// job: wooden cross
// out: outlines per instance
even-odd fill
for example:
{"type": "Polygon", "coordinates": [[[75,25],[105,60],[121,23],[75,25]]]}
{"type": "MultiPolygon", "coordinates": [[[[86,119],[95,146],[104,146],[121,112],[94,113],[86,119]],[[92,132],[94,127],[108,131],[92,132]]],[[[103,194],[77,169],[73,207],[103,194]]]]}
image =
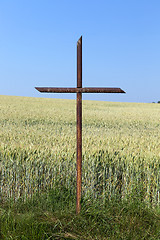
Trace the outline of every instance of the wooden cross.
{"type": "Polygon", "coordinates": [[[77,93],[77,190],[76,211],[78,215],[80,212],[81,207],[80,203],[81,197],[82,174],[82,93],[125,93],[124,91],[119,88],[93,88],[89,87],[85,88],[82,88],[82,36],[81,36],[77,43],[77,88],[63,88],[43,87],[36,87],[36,88],[39,92],[46,93],[77,93]]]}

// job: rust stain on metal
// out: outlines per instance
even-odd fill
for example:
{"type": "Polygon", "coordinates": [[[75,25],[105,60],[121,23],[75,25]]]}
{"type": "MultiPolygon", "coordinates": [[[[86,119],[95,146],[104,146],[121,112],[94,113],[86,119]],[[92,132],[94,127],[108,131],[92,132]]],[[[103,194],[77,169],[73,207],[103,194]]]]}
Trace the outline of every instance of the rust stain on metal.
{"type": "Polygon", "coordinates": [[[81,209],[81,203],[80,205],[81,198],[82,178],[82,93],[124,93],[126,92],[119,88],[110,88],[88,87],[82,88],[82,35],[79,40],[77,42],[77,88],[68,88],[40,87],[36,87],[36,90],[43,93],[77,93],[77,192],[76,209],[76,213],[79,214],[81,209]]]}
{"type": "Polygon", "coordinates": [[[77,93],[77,195],[76,208],[76,212],[77,214],[80,213],[81,205],[80,207],[81,193],[82,171],[82,95],[81,93],[77,93]]]}
{"type": "Polygon", "coordinates": [[[89,87],[79,88],[81,87],[73,88],[61,88],[45,87],[36,87],[36,90],[40,91],[38,92],[51,93],[125,93],[122,89],[118,88],[103,88],[93,87],[89,87]]]}
{"type": "MultiPolygon", "coordinates": [[[[80,200],[81,202],[81,191],[82,185],[81,187],[82,181],[82,94],[83,93],[79,92],[77,94],[77,194],[76,209],[76,213],[79,214],[81,209],[80,200]]],[[[77,45],[77,89],[80,88],[82,88],[82,37],[78,40],[77,45]]]]}

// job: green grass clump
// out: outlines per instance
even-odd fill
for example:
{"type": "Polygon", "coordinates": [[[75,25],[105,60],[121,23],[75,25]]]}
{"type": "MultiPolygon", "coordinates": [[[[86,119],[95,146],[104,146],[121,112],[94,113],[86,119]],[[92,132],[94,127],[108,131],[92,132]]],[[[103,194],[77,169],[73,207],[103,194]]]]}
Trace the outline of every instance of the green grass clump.
{"type": "Polygon", "coordinates": [[[74,195],[70,195],[70,190],[65,188],[59,188],[51,190],[47,193],[35,196],[31,199],[24,202],[21,198],[15,203],[14,201],[1,203],[0,214],[1,239],[37,239],[41,240],[46,239],[82,239],[86,240],[93,239],[125,239],[160,239],[160,214],[155,209],[149,208],[136,197],[131,200],[120,201],[116,199],[108,200],[107,198],[104,205],[100,200],[95,200],[91,198],[82,201],[82,207],[80,215],[75,215],[75,199],[74,195]]]}

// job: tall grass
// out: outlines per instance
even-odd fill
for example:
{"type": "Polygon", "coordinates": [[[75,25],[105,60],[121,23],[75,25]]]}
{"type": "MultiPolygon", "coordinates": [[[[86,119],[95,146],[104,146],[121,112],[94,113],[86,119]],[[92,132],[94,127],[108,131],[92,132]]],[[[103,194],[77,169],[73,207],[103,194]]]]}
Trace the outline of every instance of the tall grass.
{"type": "Polygon", "coordinates": [[[15,203],[12,199],[10,202],[5,202],[0,205],[0,239],[5,240],[11,239],[22,240],[46,240],[53,239],[62,240],[66,239],[89,240],[93,239],[106,240],[124,239],[128,240],[132,239],[137,240],[142,239],[147,240],[160,239],[160,212],[156,209],[148,207],[139,199],[138,193],[134,192],[132,199],[121,201],[116,198],[112,198],[112,200],[105,199],[105,203],[98,199],[89,198],[82,202],[82,207],[80,215],[75,215],[75,195],[70,193],[72,192],[70,188],[66,188],[62,186],[58,186],[46,193],[37,194],[28,199],[24,202],[19,198],[15,203]]]}
{"type": "MultiPolygon", "coordinates": [[[[160,141],[160,106],[155,104],[120,103],[87,101],[83,101],[83,168],[82,191],[84,200],[90,197],[94,199],[101,199],[105,205],[105,199],[111,199],[115,197],[124,201],[134,192],[138,192],[142,201],[155,207],[160,205],[160,141]]],[[[65,100],[0,96],[0,183],[1,199],[13,198],[15,202],[20,198],[26,199],[30,198],[37,193],[39,194],[48,190],[53,189],[58,185],[66,188],[70,188],[71,194],[75,194],[76,182],[76,121],[75,100],[65,100]]]]}

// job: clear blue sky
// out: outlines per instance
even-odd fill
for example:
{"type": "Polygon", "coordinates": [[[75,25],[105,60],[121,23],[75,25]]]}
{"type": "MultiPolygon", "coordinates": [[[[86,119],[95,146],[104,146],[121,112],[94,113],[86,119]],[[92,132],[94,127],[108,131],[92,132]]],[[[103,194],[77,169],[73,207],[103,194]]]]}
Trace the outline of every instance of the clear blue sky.
{"type": "Polygon", "coordinates": [[[1,0],[0,3],[0,95],[9,95],[39,97],[66,98],[74,99],[76,94],[40,94],[34,88],[35,86],[70,87],[76,87],[76,43],[81,34],[83,38],[83,87],[120,87],[125,90],[128,94],[84,94],[82,99],[128,102],[151,102],[160,100],[160,0],[154,0],[83,0],[79,1],[73,0],[9,0],[5,1],[1,0]]]}

